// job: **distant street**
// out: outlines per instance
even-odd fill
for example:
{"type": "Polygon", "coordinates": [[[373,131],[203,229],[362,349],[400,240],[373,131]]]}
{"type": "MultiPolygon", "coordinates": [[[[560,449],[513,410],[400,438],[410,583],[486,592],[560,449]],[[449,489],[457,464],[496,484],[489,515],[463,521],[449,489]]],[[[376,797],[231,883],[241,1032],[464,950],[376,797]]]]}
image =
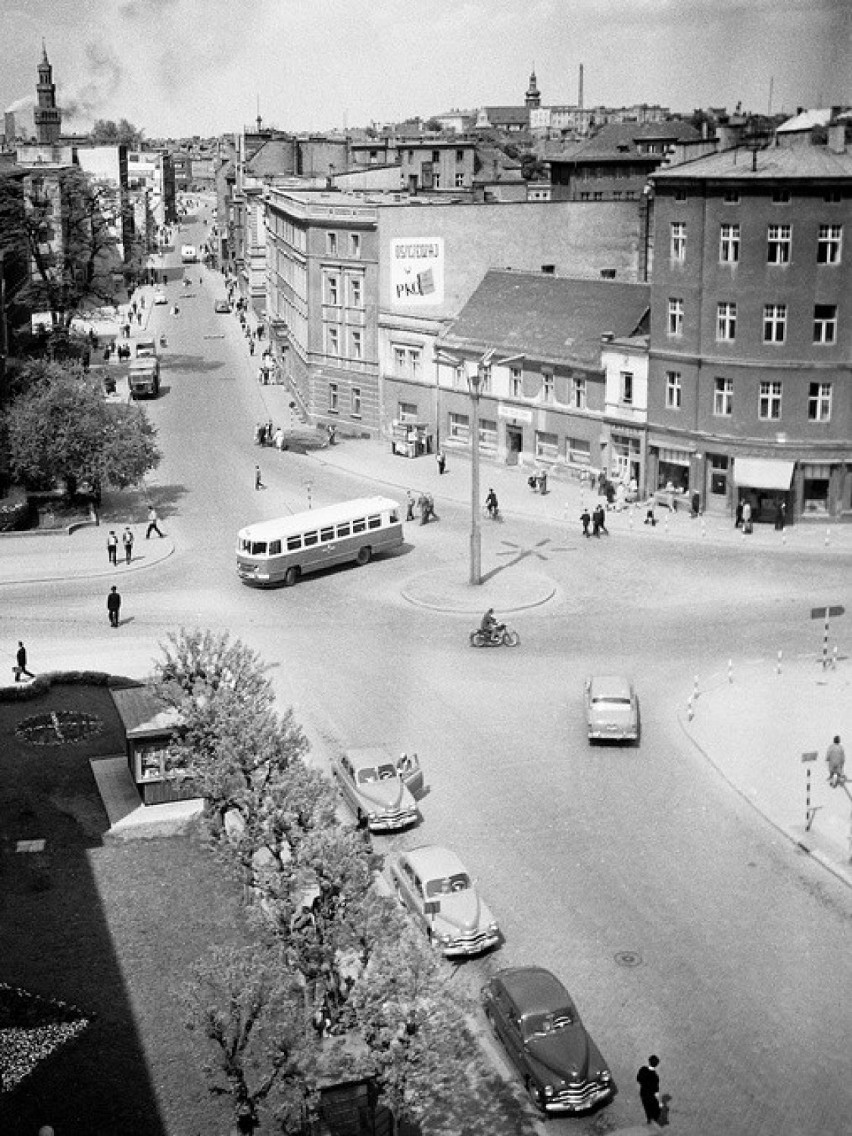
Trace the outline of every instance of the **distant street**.
{"type": "MultiPolygon", "coordinates": [[[[214,300],[225,296],[223,277],[198,265],[186,266],[192,287],[182,288],[175,252],[168,306],[153,308],[148,331],[169,338],[163,357],[163,394],[147,406],[165,456],[150,491],[177,552],[159,567],[129,576],[123,590],[127,624],[114,633],[107,626],[101,588],[88,582],[9,588],[5,594],[56,649],[49,666],[90,666],[140,675],[166,633],[182,625],[226,629],[255,648],[268,663],[282,706],[292,705],[315,739],[318,762],[334,746],[375,743],[419,751],[429,785],[421,827],[380,847],[443,842],[458,851],[476,877],[506,936],[505,946],[487,959],[447,969],[448,981],[473,992],[492,969],[532,961],[555,969],[575,996],[586,1023],[612,1065],[621,1093],[598,1117],[547,1122],[555,1132],[602,1133],[644,1122],[634,1074],[652,1051],[660,1054],[662,1091],[672,1094],[673,1131],[694,1136],[845,1136],[852,1114],[849,1050],[850,930],[852,895],[781,838],[728,788],[687,742],[674,718],[697,672],[707,675],[739,660],[815,649],[809,607],[827,597],[852,611],[852,574],[845,559],[773,559],[741,548],[655,542],[641,551],[629,540],[584,541],[571,529],[511,521],[484,531],[483,563],[542,572],[559,585],[554,601],[510,619],[523,638],[520,649],[472,652],[466,641],[474,619],[410,607],[400,596],[401,583],[418,573],[454,565],[467,577],[468,518],[464,510],[447,505],[437,525],[408,528],[404,555],[308,578],[294,588],[266,592],[247,589],[235,578],[235,534],[242,524],[317,504],[376,491],[376,487],[325,467],[312,458],[254,446],[253,425],[271,412],[235,315],[214,313],[214,300]],[[624,672],[635,680],[642,707],[642,741],[638,749],[588,748],[580,702],[585,676],[600,669],[624,672]],[[252,471],[259,460],[267,489],[255,492],[252,471]]],[[[197,222],[175,240],[202,244],[206,233],[197,222]]]]}

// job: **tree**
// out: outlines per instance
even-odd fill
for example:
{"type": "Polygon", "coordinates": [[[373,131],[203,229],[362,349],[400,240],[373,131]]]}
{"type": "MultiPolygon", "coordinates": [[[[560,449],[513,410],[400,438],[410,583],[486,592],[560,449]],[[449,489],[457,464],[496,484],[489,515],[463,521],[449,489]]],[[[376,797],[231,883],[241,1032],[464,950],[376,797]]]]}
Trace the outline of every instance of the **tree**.
{"type": "Polygon", "coordinates": [[[116,145],[123,144],[129,147],[138,147],[142,145],[144,132],[124,118],[123,118],[118,121],[100,119],[96,120],[90,133],[91,141],[97,145],[116,145]]]}
{"type": "Polygon", "coordinates": [[[27,386],[14,400],[8,410],[7,423],[11,475],[32,489],[49,489],[63,482],[70,497],[79,482],[88,482],[96,491],[107,486],[121,489],[138,484],[147,473],[157,467],[160,459],[155,430],[140,406],[106,403],[96,381],[75,367],[66,369],[57,364],[38,361],[20,368],[27,386]]]}
{"type": "Polygon", "coordinates": [[[313,1095],[306,1074],[315,1059],[310,1050],[317,1047],[305,1020],[303,992],[298,978],[283,967],[276,951],[266,946],[253,945],[243,948],[215,948],[196,964],[183,996],[187,1028],[203,1038],[213,1055],[203,1066],[211,1094],[230,1097],[234,1134],[252,1134],[260,1126],[263,1110],[278,1116],[284,1132],[301,1131],[301,1121],[313,1095]]]}

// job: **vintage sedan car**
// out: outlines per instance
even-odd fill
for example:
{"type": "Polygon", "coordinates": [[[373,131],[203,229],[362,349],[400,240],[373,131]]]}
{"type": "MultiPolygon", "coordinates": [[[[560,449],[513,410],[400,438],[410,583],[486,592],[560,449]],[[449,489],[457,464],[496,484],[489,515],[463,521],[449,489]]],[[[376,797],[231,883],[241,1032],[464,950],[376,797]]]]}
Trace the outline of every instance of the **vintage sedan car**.
{"type": "Polygon", "coordinates": [[[412,849],[400,855],[390,868],[397,896],[413,913],[424,928],[431,942],[447,957],[477,955],[499,943],[500,936],[499,928],[490,910],[481,899],[467,870],[454,852],[438,846],[428,845],[412,849]]]}
{"type": "Polygon", "coordinates": [[[605,740],[636,742],[639,737],[639,711],[637,698],[629,680],[622,676],[612,675],[598,675],[587,679],[585,686],[585,707],[589,742],[605,740]]]}
{"type": "Polygon", "coordinates": [[[374,832],[392,831],[406,827],[418,821],[419,813],[415,797],[423,788],[423,774],[416,754],[395,756],[382,746],[359,749],[351,749],[332,758],[332,773],[336,778],[341,794],[360,825],[374,832]]]}
{"type": "Polygon", "coordinates": [[[154,292],[153,301],[154,305],[164,305],[168,303],[167,295],[162,289],[158,289],[154,292]]]}
{"type": "Polygon", "coordinates": [[[214,312],[217,314],[222,314],[229,313],[231,309],[227,300],[223,299],[216,299],[214,306],[214,312]]]}
{"type": "Polygon", "coordinates": [[[521,1076],[527,1092],[535,1105],[545,1113],[578,1113],[591,1110],[612,1100],[617,1091],[609,1066],[586,1030],[573,1000],[559,979],[544,968],[533,966],[505,969],[497,972],[482,989],[481,996],[485,1015],[521,1076]]]}

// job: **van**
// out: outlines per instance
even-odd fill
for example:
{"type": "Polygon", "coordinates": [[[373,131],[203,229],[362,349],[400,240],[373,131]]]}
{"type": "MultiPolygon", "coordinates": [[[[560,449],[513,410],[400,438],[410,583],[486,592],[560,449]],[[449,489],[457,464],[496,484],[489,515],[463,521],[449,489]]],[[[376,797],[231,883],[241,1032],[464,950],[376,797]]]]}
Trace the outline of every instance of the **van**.
{"type": "Polygon", "coordinates": [[[155,397],[159,394],[160,382],[160,363],[157,357],[132,360],[130,364],[128,379],[130,394],[132,398],[149,397],[155,397]]]}
{"type": "Polygon", "coordinates": [[[154,338],[141,338],[136,341],[135,355],[137,359],[142,358],[153,358],[157,357],[156,342],[154,338]]]}

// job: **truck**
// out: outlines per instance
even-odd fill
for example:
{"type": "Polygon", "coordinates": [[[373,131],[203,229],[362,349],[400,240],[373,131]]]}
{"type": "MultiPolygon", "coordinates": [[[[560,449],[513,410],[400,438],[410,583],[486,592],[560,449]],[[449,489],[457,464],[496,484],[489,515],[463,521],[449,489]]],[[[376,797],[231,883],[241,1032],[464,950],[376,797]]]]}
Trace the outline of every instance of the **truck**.
{"type": "Polygon", "coordinates": [[[131,361],[128,376],[129,388],[131,397],[135,399],[142,397],[158,397],[160,386],[160,364],[157,356],[138,358],[131,361]]]}

